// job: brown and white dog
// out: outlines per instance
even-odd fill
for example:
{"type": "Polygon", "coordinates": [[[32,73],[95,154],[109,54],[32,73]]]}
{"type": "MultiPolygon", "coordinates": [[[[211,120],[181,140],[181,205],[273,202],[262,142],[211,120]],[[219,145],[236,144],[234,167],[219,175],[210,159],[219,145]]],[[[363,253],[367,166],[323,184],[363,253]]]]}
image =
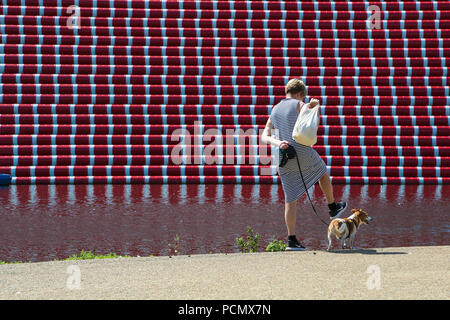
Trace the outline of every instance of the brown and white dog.
{"type": "Polygon", "coordinates": [[[338,218],[331,221],[328,229],[328,250],[330,250],[332,243],[331,236],[335,235],[337,239],[341,240],[342,249],[345,249],[345,240],[350,239],[350,248],[353,249],[353,244],[354,240],[357,230],[361,224],[368,224],[373,218],[369,217],[367,213],[361,209],[352,209],[352,213],[353,213],[350,217],[342,219],[338,218]]]}

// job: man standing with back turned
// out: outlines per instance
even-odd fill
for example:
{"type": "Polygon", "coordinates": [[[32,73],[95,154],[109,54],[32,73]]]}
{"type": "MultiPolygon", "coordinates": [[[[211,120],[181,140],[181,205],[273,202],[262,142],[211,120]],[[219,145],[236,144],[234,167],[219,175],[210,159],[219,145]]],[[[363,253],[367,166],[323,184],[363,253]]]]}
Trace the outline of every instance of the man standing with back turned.
{"type": "MultiPolygon", "coordinates": [[[[307,90],[305,84],[300,79],[291,79],[287,84],[285,88],[286,98],[282,100],[273,108],[261,137],[262,142],[278,147],[283,150],[288,148],[289,144],[294,147],[299,161],[301,165],[304,181],[308,189],[318,181],[328,203],[330,219],[338,218],[347,207],[347,202],[342,202],[336,203],[334,197],[331,183],[328,171],[324,162],[316,151],[312,147],[299,144],[292,137],[292,132],[301,108],[315,107],[320,102],[316,99],[312,99],[309,104],[305,104],[304,100],[307,94],[307,90]],[[276,129],[280,136],[277,138],[272,137],[272,130],[276,129]]],[[[279,173],[285,197],[285,221],[288,233],[288,242],[286,250],[293,251],[301,251],[306,249],[297,239],[295,233],[297,200],[306,192],[296,161],[288,161],[285,166],[277,168],[279,173]]]]}

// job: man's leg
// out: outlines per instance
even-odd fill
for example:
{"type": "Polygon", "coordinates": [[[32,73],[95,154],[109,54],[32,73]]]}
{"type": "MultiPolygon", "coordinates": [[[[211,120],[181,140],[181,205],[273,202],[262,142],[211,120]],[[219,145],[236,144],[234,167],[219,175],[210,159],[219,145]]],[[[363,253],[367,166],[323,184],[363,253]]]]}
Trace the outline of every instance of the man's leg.
{"type": "Polygon", "coordinates": [[[319,184],[326,198],[328,204],[330,204],[334,202],[334,198],[331,181],[328,172],[327,172],[320,178],[319,183],[319,184]]]}
{"type": "Polygon", "coordinates": [[[298,240],[295,235],[296,218],[296,214],[297,200],[287,203],[285,203],[285,220],[288,233],[288,241],[286,249],[288,251],[301,251],[305,250],[305,248],[298,240]]]}
{"type": "Polygon", "coordinates": [[[289,203],[285,202],[285,221],[287,229],[288,235],[288,236],[295,235],[296,218],[296,214],[297,200],[290,202],[289,203]]]}
{"type": "Polygon", "coordinates": [[[347,206],[347,202],[342,202],[336,203],[334,198],[332,186],[328,171],[319,179],[319,184],[326,198],[330,211],[329,213],[331,218],[335,218],[339,217],[341,213],[345,210],[347,206]]]}

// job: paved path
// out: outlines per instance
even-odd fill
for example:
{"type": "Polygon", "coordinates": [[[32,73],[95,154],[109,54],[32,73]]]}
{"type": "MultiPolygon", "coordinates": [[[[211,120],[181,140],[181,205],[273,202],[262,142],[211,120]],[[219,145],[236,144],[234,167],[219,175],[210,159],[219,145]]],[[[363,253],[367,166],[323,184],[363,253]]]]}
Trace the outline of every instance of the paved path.
{"type": "Polygon", "coordinates": [[[416,247],[350,250],[333,252],[319,251],[242,254],[220,254],[166,257],[106,259],[102,260],[68,261],[0,265],[0,299],[450,299],[450,246],[416,247]],[[78,290],[76,280],[78,270],[80,282],[78,290]]]}

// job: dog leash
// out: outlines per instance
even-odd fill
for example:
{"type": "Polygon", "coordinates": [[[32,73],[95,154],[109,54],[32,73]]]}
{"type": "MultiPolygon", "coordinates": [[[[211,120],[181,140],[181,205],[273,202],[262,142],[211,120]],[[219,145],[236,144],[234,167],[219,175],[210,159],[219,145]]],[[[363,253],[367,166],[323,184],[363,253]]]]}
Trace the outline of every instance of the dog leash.
{"type": "Polygon", "coordinates": [[[304,180],[302,173],[301,167],[298,159],[297,152],[295,152],[295,156],[299,169],[302,181],[309,200],[313,210],[316,215],[320,221],[324,224],[328,226],[329,224],[322,220],[318,214],[313,204],[309,194],[308,189],[304,180]]]}

